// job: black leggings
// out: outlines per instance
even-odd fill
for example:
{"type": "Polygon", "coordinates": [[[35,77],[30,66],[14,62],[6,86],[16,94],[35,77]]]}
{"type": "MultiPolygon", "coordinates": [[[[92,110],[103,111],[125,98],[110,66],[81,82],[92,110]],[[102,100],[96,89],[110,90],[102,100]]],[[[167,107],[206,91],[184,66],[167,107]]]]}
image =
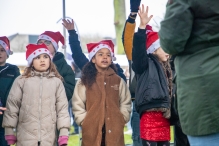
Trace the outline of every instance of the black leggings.
{"type": "Polygon", "coordinates": [[[142,139],[142,142],[143,146],[170,146],[170,142],[168,141],[160,141],[158,142],[154,141],[150,141],[142,139]]]}

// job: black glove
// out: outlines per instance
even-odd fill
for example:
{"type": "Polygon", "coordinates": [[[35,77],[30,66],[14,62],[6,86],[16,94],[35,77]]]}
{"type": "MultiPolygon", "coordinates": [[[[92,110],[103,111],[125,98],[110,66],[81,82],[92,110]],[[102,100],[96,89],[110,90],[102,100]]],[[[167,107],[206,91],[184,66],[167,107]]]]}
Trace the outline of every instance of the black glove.
{"type": "Polygon", "coordinates": [[[130,0],[130,6],[131,12],[138,12],[141,1],[142,0],[130,0]]]}

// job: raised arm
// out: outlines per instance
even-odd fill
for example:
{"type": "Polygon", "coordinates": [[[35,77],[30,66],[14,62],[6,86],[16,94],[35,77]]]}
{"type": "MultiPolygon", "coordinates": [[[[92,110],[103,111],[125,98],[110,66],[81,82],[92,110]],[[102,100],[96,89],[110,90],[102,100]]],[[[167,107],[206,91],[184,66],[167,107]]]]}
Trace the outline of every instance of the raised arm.
{"type": "Polygon", "coordinates": [[[131,11],[129,16],[125,23],[122,36],[122,40],[125,52],[129,62],[130,61],[132,60],[132,52],[133,42],[133,38],[135,30],[135,26],[136,26],[135,20],[137,15],[138,9],[139,11],[139,6],[141,2],[141,0],[130,0],[130,11],[131,11]]]}
{"type": "Polygon", "coordinates": [[[148,58],[146,50],[146,26],[153,16],[148,17],[148,7],[144,8],[144,6],[143,4],[138,13],[138,14],[140,18],[140,24],[138,30],[134,35],[133,44],[133,50],[132,55],[133,63],[132,67],[135,72],[135,73],[140,74],[144,72],[144,70],[146,70],[148,66],[148,58]]]}
{"type": "Polygon", "coordinates": [[[64,27],[68,30],[69,36],[69,42],[72,53],[72,57],[74,60],[74,61],[78,67],[79,67],[81,71],[82,69],[87,62],[89,62],[89,61],[85,55],[82,51],[82,49],[80,45],[80,41],[79,41],[77,32],[75,31],[74,22],[73,20],[68,20],[62,19],[63,23],[62,23],[64,27]]]}

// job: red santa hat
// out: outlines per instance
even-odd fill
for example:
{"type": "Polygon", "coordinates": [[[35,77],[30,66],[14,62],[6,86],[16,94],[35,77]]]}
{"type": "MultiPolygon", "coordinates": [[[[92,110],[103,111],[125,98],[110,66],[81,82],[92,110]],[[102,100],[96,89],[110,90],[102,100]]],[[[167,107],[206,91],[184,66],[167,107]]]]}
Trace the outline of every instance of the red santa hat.
{"type": "Polygon", "coordinates": [[[51,60],[51,54],[46,45],[44,44],[39,44],[41,45],[35,44],[30,44],[26,46],[27,50],[26,51],[26,59],[28,63],[28,66],[30,66],[34,58],[41,54],[45,54],[44,53],[49,55],[51,60]]]}
{"type": "Polygon", "coordinates": [[[53,45],[56,51],[57,51],[59,47],[58,46],[58,42],[61,42],[63,46],[61,47],[64,49],[66,48],[65,44],[65,40],[62,34],[58,31],[59,32],[46,31],[45,32],[41,34],[38,38],[37,42],[41,39],[47,40],[52,42],[53,45]]]}
{"type": "Polygon", "coordinates": [[[116,59],[114,53],[114,45],[112,41],[113,40],[103,40],[97,43],[91,43],[87,44],[87,47],[89,55],[89,60],[91,60],[94,55],[101,49],[105,48],[109,49],[110,53],[111,51],[112,60],[115,61],[116,59]]]}
{"type": "Polygon", "coordinates": [[[146,40],[147,38],[146,42],[147,54],[152,53],[157,50],[160,46],[160,42],[159,38],[158,33],[153,31],[151,26],[149,25],[146,26],[146,32],[147,36],[146,40]]]}
{"type": "Polygon", "coordinates": [[[0,44],[5,50],[8,56],[13,54],[13,51],[10,50],[10,44],[9,40],[6,36],[2,36],[1,38],[0,36],[0,44]]]}

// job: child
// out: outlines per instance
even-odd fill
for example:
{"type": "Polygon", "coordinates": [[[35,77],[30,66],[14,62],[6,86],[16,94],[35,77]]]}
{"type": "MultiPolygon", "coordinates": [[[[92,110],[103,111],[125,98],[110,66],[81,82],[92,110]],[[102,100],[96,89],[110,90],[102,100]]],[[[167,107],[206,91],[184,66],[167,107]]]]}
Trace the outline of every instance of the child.
{"type": "MultiPolygon", "coordinates": [[[[78,38],[78,35],[75,29],[74,25],[74,21],[72,20],[67,20],[63,19],[62,22],[63,20],[63,26],[68,30],[69,36],[69,42],[72,53],[72,57],[78,67],[82,70],[86,63],[90,62],[89,61],[82,51],[82,49],[80,45],[80,42],[78,38]]],[[[115,65],[117,69],[116,73],[126,82],[127,80],[126,81],[126,76],[124,75],[123,70],[118,63],[115,63],[115,65]]]]}
{"type": "Polygon", "coordinates": [[[130,93],[124,80],[119,77],[116,73],[114,64],[112,62],[114,55],[114,45],[111,40],[104,40],[97,43],[93,43],[87,44],[89,55],[89,60],[91,61],[86,64],[82,71],[82,75],[81,79],[77,82],[74,93],[72,102],[73,106],[73,112],[75,116],[76,123],[82,127],[82,146],[106,146],[104,145],[113,146],[124,146],[124,138],[123,131],[125,124],[129,121],[131,109],[131,102],[130,93]]]}
{"type": "Polygon", "coordinates": [[[55,64],[58,71],[61,76],[63,77],[64,81],[64,85],[68,101],[72,98],[75,85],[75,74],[70,65],[68,65],[63,54],[64,53],[58,52],[58,42],[60,42],[63,44],[63,48],[65,44],[64,38],[61,34],[60,32],[45,31],[45,32],[40,35],[37,41],[37,44],[42,44],[44,43],[48,48],[51,53],[52,57],[52,62],[55,64]]]}
{"type": "Polygon", "coordinates": [[[55,146],[56,142],[56,124],[60,134],[59,137],[59,146],[67,145],[68,137],[68,131],[70,128],[70,119],[68,111],[68,103],[66,95],[62,81],[62,78],[56,69],[55,65],[52,63],[49,51],[45,44],[40,45],[30,44],[27,46],[26,57],[29,66],[25,70],[23,75],[17,77],[13,84],[9,94],[6,106],[7,110],[5,111],[2,125],[5,129],[5,138],[9,145],[15,144],[15,142],[17,146],[26,145],[55,146]],[[16,138],[14,134],[13,128],[16,128],[16,138]]]}
{"type": "Polygon", "coordinates": [[[151,17],[148,17],[148,10],[144,8],[143,4],[138,13],[140,17],[140,25],[137,32],[134,34],[133,43],[133,50],[132,54],[133,64],[133,69],[136,74],[138,79],[137,84],[135,95],[135,99],[136,109],[140,116],[140,134],[142,141],[143,146],[169,146],[170,134],[170,120],[169,122],[170,114],[170,108],[172,93],[172,72],[168,61],[169,55],[164,52],[160,46],[159,42],[158,33],[153,31],[151,27],[147,25],[151,17]],[[145,32],[147,28],[147,33],[145,32]]]}
{"type": "Polygon", "coordinates": [[[11,87],[16,77],[20,75],[20,72],[18,67],[14,65],[7,63],[6,62],[7,58],[12,54],[12,51],[10,49],[10,43],[7,37],[6,36],[2,36],[1,38],[0,36],[0,104],[2,104],[0,107],[1,107],[0,112],[0,146],[7,146],[7,143],[4,136],[5,131],[3,127],[2,126],[3,115],[3,110],[7,110],[4,108],[6,105],[7,98],[11,87]]]}

